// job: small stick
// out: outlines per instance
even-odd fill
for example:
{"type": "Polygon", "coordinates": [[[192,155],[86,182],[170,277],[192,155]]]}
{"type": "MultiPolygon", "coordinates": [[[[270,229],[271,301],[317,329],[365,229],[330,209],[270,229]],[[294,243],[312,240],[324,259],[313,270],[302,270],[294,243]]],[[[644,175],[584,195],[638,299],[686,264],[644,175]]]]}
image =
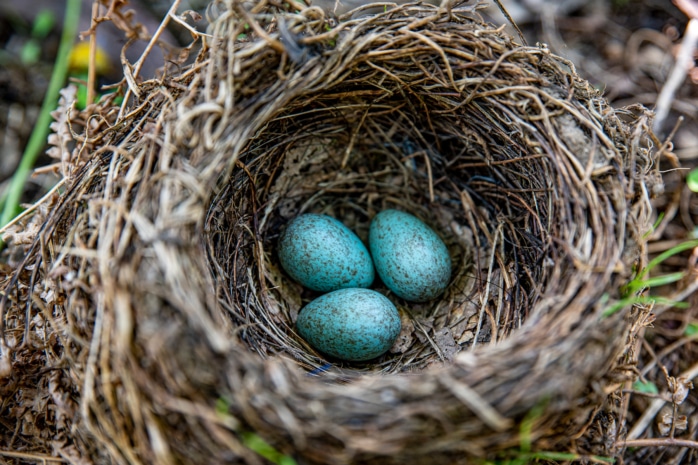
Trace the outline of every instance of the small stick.
{"type": "Polygon", "coordinates": [[[17,452],[13,451],[0,450],[0,456],[11,457],[13,458],[24,459],[35,461],[40,461],[45,464],[52,463],[69,463],[68,461],[62,458],[55,457],[30,453],[17,452]]]}
{"type": "MultiPolygon", "coordinates": [[[[141,56],[136,63],[135,68],[132,75],[134,80],[137,78],[146,59],[149,54],[168,24],[170,19],[174,14],[179,6],[181,0],[174,0],[169,10],[163,19],[155,33],[152,37],[141,56]]],[[[131,86],[129,86],[126,91],[117,119],[121,119],[128,103],[132,90],[131,86]]]]}
{"type": "Polygon", "coordinates": [[[517,23],[512,18],[509,13],[500,0],[494,0],[501,13],[505,16],[506,19],[510,24],[516,31],[524,46],[528,46],[527,42],[524,36],[517,23]]]}
{"type": "Polygon", "coordinates": [[[629,440],[622,443],[623,446],[628,447],[655,447],[668,446],[687,447],[695,449],[698,449],[698,442],[686,439],[680,439],[669,437],[664,438],[652,438],[629,440]]]}
{"type": "Polygon", "coordinates": [[[92,17],[89,48],[89,60],[87,86],[87,95],[86,108],[95,101],[95,97],[96,65],[97,45],[96,29],[97,25],[96,18],[97,20],[99,13],[99,2],[93,2],[92,17]]]}
{"type": "Polygon", "coordinates": [[[495,261],[495,256],[498,238],[501,233],[502,235],[502,226],[500,223],[496,230],[492,245],[492,249],[489,262],[489,266],[486,284],[485,294],[482,299],[482,303],[480,308],[476,330],[472,346],[473,350],[476,347],[481,329],[482,325],[483,315],[486,311],[487,300],[489,299],[490,290],[490,286],[492,279],[493,266],[495,261]]]}
{"type": "Polygon", "coordinates": [[[186,29],[197,39],[201,36],[209,38],[213,38],[214,35],[201,32],[197,30],[179,17],[174,14],[169,14],[170,18],[175,22],[186,29]]]}
{"type": "Polygon", "coordinates": [[[63,178],[55,184],[43,197],[18,215],[5,225],[0,228],[0,235],[4,234],[11,227],[20,221],[25,217],[30,214],[38,208],[41,204],[45,202],[59,189],[65,184],[66,178],[63,178]]]}

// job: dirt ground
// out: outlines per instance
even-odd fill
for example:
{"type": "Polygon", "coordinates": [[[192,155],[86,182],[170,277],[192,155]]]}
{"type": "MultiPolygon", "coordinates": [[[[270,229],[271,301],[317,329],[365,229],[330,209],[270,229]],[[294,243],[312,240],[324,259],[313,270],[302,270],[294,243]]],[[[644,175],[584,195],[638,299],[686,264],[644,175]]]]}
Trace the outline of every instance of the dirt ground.
{"type": "MultiPolygon", "coordinates": [[[[569,59],[580,74],[602,90],[615,107],[641,104],[653,109],[672,70],[688,24],[688,17],[670,0],[509,0],[503,2],[521,30],[528,45],[546,44],[553,52],[569,59]]],[[[628,438],[629,447],[620,446],[617,464],[698,464],[698,396],[692,388],[683,403],[666,402],[672,383],[688,383],[698,375],[698,322],[698,249],[688,249],[663,260],[654,274],[683,273],[679,281],[651,288],[650,294],[688,303],[684,308],[668,304],[656,305],[654,325],[646,329],[639,353],[638,382],[626,389],[622,402],[627,428],[618,431],[618,438],[628,438]]],[[[38,3],[28,13],[13,0],[2,0],[0,7],[0,193],[4,190],[19,161],[38,113],[57,50],[61,21],[59,3],[48,0],[42,3],[53,4],[55,24],[39,39],[31,34],[38,3]],[[40,44],[34,61],[20,58],[32,40],[40,44]]],[[[684,181],[691,169],[698,167],[698,66],[687,71],[685,79],[671,100],[668,116],[655,128],[660,143],[672,143],[675,157],[661,160],[665,189],[654,200],[657,227],[651,236],[650,251],[654,256],[698,237],[698,198],[684,181]]],[[[143,2],[136,4],[141,20],[152,29],[169,5],[167,1],[143,2]]],[[[29,202],[43,195],[58,179],[49,172],[31,178],[23,200],[29,202]]],[[[187,41],[180,31],[171,30],[167,38],[174,47],[187,41]]],[[[491,5],[484,13],[494,22],[504,21],[498,9],[491,5]]],[[[109,60],[118,64],[118,52],[110,50],[109,60]]],[[[202,0],[189,2],[191,7],[203,10],[202,0]]],[[[119,78],[118,73],[104,75],[105,82],[119,78]]],[[[39,165],[53,163],[48,157],[41,157],[39,165]]]]}

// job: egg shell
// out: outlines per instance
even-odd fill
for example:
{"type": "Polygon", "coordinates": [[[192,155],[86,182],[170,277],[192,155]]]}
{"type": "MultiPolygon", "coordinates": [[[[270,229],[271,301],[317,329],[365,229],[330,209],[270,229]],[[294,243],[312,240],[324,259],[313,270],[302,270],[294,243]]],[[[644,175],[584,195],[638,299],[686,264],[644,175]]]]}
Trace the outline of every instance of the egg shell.
{"type": "Polygon", "coordinates": [[[279,241],[278,248],[278,255],[282,266],[293,279],[308,288],[316,291],[325,292],[346,288],[364,288],[371,285],[375,276],[372,260],[366,247],[355,233],[339,221],[327,215],[305,214],[297,217],[288,224],[279,241]]]}
{"type": "Polygon", "coordinates": [[[439,236],[428,226],[416,217],[401,211],[390,209],[381,212],[375,216],[371,223],[369,231],[369,246],[377,273],[388,288],[397,295],[409,301],[423,302],[433,299],[442,293],[447,286],[451,275],[451,259],[447,248],[439,236]]]}
{"type": "Polygon", "coordinates": [[[390,349],[400,332],[401,322],[397,309],[385,296],[373,290],[358,288],[337,290],[319,297],[302,309],[296,322],[297,331],[309,344],[322,353],[347,361],[363,361],[372,359],[381,355],[390,349]]]}

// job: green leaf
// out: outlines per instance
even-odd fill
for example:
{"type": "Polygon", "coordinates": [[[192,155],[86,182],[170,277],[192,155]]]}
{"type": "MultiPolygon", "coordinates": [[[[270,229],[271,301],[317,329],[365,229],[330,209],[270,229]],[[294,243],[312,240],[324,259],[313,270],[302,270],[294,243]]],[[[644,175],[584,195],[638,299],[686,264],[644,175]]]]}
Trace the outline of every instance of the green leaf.
{"type": "Polygon", "coordinates": [[[247,432],[242,434],[243,443],[245,446],[276,465],[297,465],[296,461],[291,457],[283,454],[278,451],[269,444],[266,441],[256,434],[251,432],[247,432]]]}
{"type": "Polygon", "coordinates": [[[687,326],[684,332],[684,336],[691,337],[698,334],[698,322],[692,322],[687,325],[687,326]]]}
{"type": "Polygon", "coordinates": [[[694,192],[698,192],[698,168],[693,168],[689,173],[686,178],[686,183],[689,189],[694,192]]]}
{"type": "Polygon", "coordinates": [[[632,386],[633,390],[644,393],[653,394],[658,394],[659,392],[657,386],[653,383],[649,381],[645,382],[638,380],[632,386]]]}
{"type": "Polygon", "coordinates": [[[684,251],[689,250],[693,248],[698,247],[698,240],[689,240],[667,250],[663,252],[659,255],[650,261],[646,267],[642,270],[636,279],[643,279],[646,274],[653,268],[668,258],[684,251]]]}
{"type": "Polygon", "coordinates": [[[20,53],[20,59],[22,63],[26,65],[30,65],[34,64],[38,62],[41,54],[41,44],[35,40],[30,40],[22,46],[20,53]]]}
{"type": "Polygon", "coordinates": [[[88,90],[86,84],[88,77],[87,72],[72,75],[72,76],[82,81],[74,84],[77,86],[76,105],[77,109],[82,110],[86,108],[88,101],[87,103],[88,90]]]}
{"type": "Polygon", "coordinates": [[[216,413],[220,415],[228,415],[228,411],[229,409],[230,403],[227,399],[223,397],[219,397],[216,401],[215,408],[216,413]]]}
{"type": "Polygon", "coordinates": [[[43,39],[50,33],[54,26],[56,19],[53,13],[49,10],[41,10],[37,15],[34,21],[31,34],[33,38],[39,39],[43,39]]]}

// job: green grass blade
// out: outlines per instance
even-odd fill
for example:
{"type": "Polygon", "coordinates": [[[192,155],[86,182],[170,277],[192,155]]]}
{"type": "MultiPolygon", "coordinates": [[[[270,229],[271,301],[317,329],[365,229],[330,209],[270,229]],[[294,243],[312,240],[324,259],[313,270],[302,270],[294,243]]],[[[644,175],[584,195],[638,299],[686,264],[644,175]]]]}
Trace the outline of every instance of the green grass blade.
{"type": "MultiPolygon", "coordinates": [[[[70,50],[76,37],[81,5],[81,0],[67,0],[62,34],[57,56],[51,77],[36,124],[32,132],[19,165],[9,185],[4,206],[0,215],[0,229],[8,224],[16,215],[21,197],[25,187],[26,181],[33,168],[37,158],[45,145],[48,136],[51,119],[51,112],[56,108],[60,90],[64,85],[68,70],[70,50]]],[[[0,238],[0,249],[5,245],[0,238]]]]}
{"type": "Polygon", "coordinates": [[[604,309],[602,313],[602,318],[608,317],[620,310],[626,307],[637,304],[657,304],[668,305],[679,308],[686,308],[690,305],[686,302],[680,302],[665,298],[656,296],[631,296],[616,302],[604,309]]]}
{"type": "Polygon", "coordinates": [[[263,439],[255,433],[247,432],[242,434],[243,444],[247,447],[266,459],[276,465],[297,465],[296,461],[291,457],[281,453],[275,449],[263,439]]]}
{"type": "Polygon", "coordinates": [[[685,276],[685,272],[676,272],[641,280],[635,279],[629,283],[624,290],[626,295],[633,294],[642,289],[649,288],[653,288],[676,282],[680,280],[685,276]]]}
{"type": "Polygon", "coordinates": [[[647,239],[657,228],[663,219],[666,213],[662,212],[660,212],[657,219],[650,229],[643,235],[643,239],[647,239]]]}
{"type": "Polygon", "coordinates": [[[698,240],[690,240],[671,248],[660,254],[649,262],[647,266],[641,271],[636,279],[640,280],[646,276],[648,272],[656,266],[661,263],[668,258],[672,256],[682,252],[688,250],[698,247],[698,240]]]}
{"type": "Polygon", "coordinates": [[[694,322],[690,322],[687,326],[684,332],[684,335],[688,337],[692,337],[698,334],[698,323],[694,322]]]}

